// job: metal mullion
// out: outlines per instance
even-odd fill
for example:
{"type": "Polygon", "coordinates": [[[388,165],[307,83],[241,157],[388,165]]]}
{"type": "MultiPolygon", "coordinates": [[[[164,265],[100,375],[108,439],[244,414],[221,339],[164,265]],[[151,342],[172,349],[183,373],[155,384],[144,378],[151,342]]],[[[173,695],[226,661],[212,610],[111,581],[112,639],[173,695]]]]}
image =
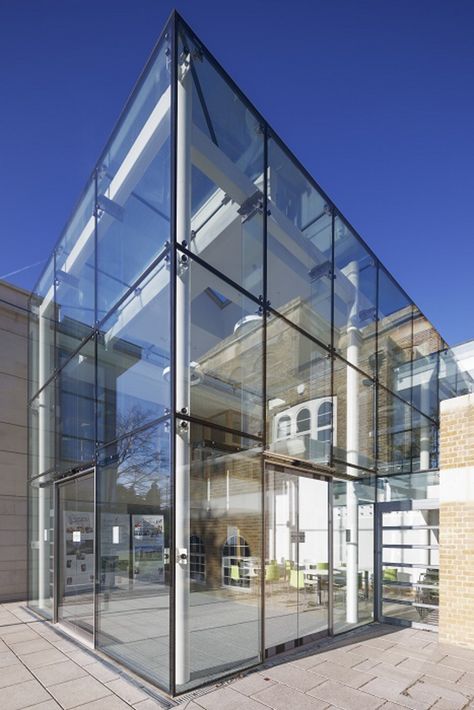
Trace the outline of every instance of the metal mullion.
{"type": "Polygon", "coordinates": [[[406,550],[410,549],[433,550],[439,550],[439,545],[435,545],[425,544],[427,545],[419,544],[412,544],[402,543],[398,544],[394,543],[383,543],[381,548],[391,549],[395,549],[406,550]]]}
{"type": "Polygon", "coordinates": [[[175,512],[176,502],[175,472],[176,464],[176,311],[176,290],[177,268],[176,235],[177,203],[177,108],[178,94],[177,90],[178,76],[178,29],[179,17],[175,10],[172,15],[171,25],[171,121],[170,192],[171,196],[170,215],[170,240],[171,244],[170,259],[170,406],[171,413],[170,422],[170,489],[171,507],[169,511],[169,680],[170,693],[173,697],[176,693],[175,663],[176,623],[175,564],[176,556],[175,512]]]}
{"type": "Polygon", "coordinates": [[[380,298],[379,294],[380,288],[380,262],[377,258],[376,263],[376,277],[375,330],[375,374],[373,410],[374,410],[373,420],[374,454],[374,465],[376,473],[378,472],[379,458],[379,438],[378,434],[379,414],[379,391],[378,387],[379,379],[379,320],[380,298]]]}
{"type": "Polygon", "coordinates": [[[382,526],[383,514],[379,506],[377,491],[376,492],[374,506],[374,620],[378,622],[382,621],[382,588],[383,584],[382,577],[382,551],[381,547],[382,535],[382,526]]]}
{"type": "Polygon", "coordinates": [[[121,436],[100,444],[97,447],[97,452],[102,451],[106,448],[113,445],[130,436],[141,432],[153,427],[157,426],[162,423],[171,420],[171,414],[167,414],[161,416],[146,423],[141,426],[131,430],[125,433],[121,436]]]}
{"type": "Polygon", "coordinates": [[[93,619],[92,640],[94,649],[96,648],[97,642],[97,630],[98,608],[98,571],[99,567],[98,562],[99,555],[98,554],[99,547],[98,528],[98,512],[97,508],[98,500],[98,484],[97,467],[95,465],[93,471],[93,510],[94,532],[93,548],[94,550],[94,573],[93,596],[93,619]]]}
{"type": "Polygon", "coordinates": [[[207,420],[188,414],[184,414],[180,413],[175,415],[178,420],[184,420],[189,422],[192,424],[196,424],[211,429],[228,433],[245,439],[249,439],[263,444],[263,438],[257,435],[251,434],[238,430],[207,420]]]}
{"type": "MultiPolygon", "coordinates": [[[[55,248],[53,252],[53,311],[52,315],[53,319],[53,369],[53,376],[59,368],[58,351],[58,340],[57,336],[58,326],[58,318],[57,287],[58,283],[57,274],[57,249],[55,248]]],[[[39,341],[38,346],[39,348],[39,341]]]]}
{"type": "Polygon", "coordinates": [[[328,628],[328,635],[333,636],[334,634],[334,597],[333,599],[334,589],[333,579],[334,575],[334,533],[333,526],[334,522],[333,505],[333,480],[331,479],[327,481],[327,498],[328,520],[328,568],[329,572],[328,577],[328,614],[327,618],[328,628]]]}
{"type": "MultiPolygon", "coordinates": [[[[330,339],[330,362],[331,372],[330,376],[331,396],[331,401],[334,405],[335,391],[335,360],[334,356],[335,352],[335,210],[332,206],[331,213],[331,288],[330,339]]],[[[334,436],[334,406],[332,410],[331,431],[331,440],[329,464],[332,468],[334,465],[334,451],[335,447],[334,436]]]]}
{"type": "Polygon", "coordinates": [[[386,526],[382,526],[382,530],[397,530],[401,531],[406,530],[439,530],[439,525],[408,525],[392,526],[388,525],[386,526]]]}
{"type": "MultiPolygon", "coordinates": [[[[99,381],[98,352],[98,333],[96,330],[94,342],[94,393],[95,397],[94,416],[94,434],[95,438],[94,455],[94,575],[93,602],[93,647],[97,648],[97,640],[99,621],[99,609],[98,596],[100,588],[100,577],[99,573],[101,565],[99,563],[99,529],[100,521],[98,507],[100,499],[98,468],[97,467],[99,432],[99,403],[98,405],[99,381]]],[[[95,312],[97,321],[98,305],[98,293],[97,289],[98,283],[97,271],[96,269],[95,288],[95,312]]],[[[95,258],[97,267],[97,218],[95,231],[96,243],[96,254],[95,258]]]]}
{"type": "Polygon", "coordinates": [[[252,300],[257,306],[261,306],[261,299],[248,291],[239,284],[221,272],[209,263],[205,261],[199,256],[191,251],[186,247],[181,244],[176,244],[176,248],[183,253],[193,262],[193,261],[214,275],[219,279],[223,281],[250,300],[252,300]]]}
{"type": "Polygon", "coordinates": [[[399,567],[417,569],[425,569],[429,566],[432,569],[439,569],[439,564],[431,564],[429,565],[418,563],[394,562],[382,561],[382,565],[385,567],[399,567]]]}
{"type": "Polygon", "coordinates": [[[413,431],[413,366],[414,344],[414,310],[415,306],[412,303],[411,312],[412,316],[411,325],[411,340],[410,363],[410,428],[411,432],[410,439],[410,473],[413,473],[414,442],[413,431]]]}
{"type": "Polygon", "coordinates": [[[52,619],[53,623],[58,623],[58,595],[59,575],[58,571],[59,565],[59,496],[59,486],[57,481],[53,481],[51,484],[53,487],[53,499],[54,519],[53,542],[53,602],[52,619]]]}
{"type": "MultiPolygon", "coordinates": [[[[360,470],[366,472],[370,477],[374,477],[377,475],[375,469],[371,469],[358,465],[350,463],[350,464],[345,460],[333,457],[333,462],[340,464],[347,467],[347,466],[353,469],[360,470]]],[[[338,477],[339,475],[339,471],[334,474],[338,477]]],[[[354,477],[349,477],[349,480],[354,480],[354,477]]]]}
{"type": "MultiPolygon", "coordinates": [[[[263,297],[262,362],[262,419],[263,423],[262,440],[263,452],[267,447],[268,443],[267,438],[267,360],[268,296],[268,190],[269,170],[268,147],[269,136],[266,123],[263,123],[263,139],[264,143],[263,158],[263,234],[262,251],[263,267],[262,271],[263,287],[263,297]]],[[[260,656],[263,663],[265,659],[266,644],[265,631],[266,612],[265,587],[266,529],[265,521],[266,517],[266,470],[265,457],[261,454],[261,533],[262,537],[261,546],[260,597],[260,656]]]]}

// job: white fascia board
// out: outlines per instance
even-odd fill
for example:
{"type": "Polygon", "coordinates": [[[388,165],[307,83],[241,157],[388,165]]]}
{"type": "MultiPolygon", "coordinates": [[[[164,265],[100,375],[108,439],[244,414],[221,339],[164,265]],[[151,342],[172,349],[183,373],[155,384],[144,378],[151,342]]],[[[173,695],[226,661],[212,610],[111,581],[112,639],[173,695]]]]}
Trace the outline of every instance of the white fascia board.
{"type": "MultiPolygon", "coordinates": [[[[107,189],[107,197],[123,206],[132,191],[164,144],[169,134],[169,126],[166,120],[170,109],[171,95],[171,90],[169,86],[159,100],[128,152],[107,189]]],[[[91,216],[75,243],[70,253],[62,266],[62,270],[68,274],[81,257],[84,261],[87,257],[87,246],[92,244],[91,240],[95,226],[95,219],[91,216]]],[[[100,220],[100,227],[103,232],[114,222],[112,217],[104,213],[100,220]]],[[[40,316],[49,304],[53,299],[53,287],[51,287],[45,297],[40,307],[40,316]]]]}
{"type": "MultiPolygon", "coordinates": [[[[249,197],[262,185],[263,177],[257,179],[256,184],[240,171],[236,164],[227,157],[200,129],[193,125],[191,158],[194,165],[215,184],[219,186],[214,193],[193,217],[193,230],[199,230],[194,243],[197,254],[203,253],[216,237],[216,223],[212,220],[199,229],[199,225],[219,207],[225,195],[240,206],[249,197]]],[[[304,239],[300,230],[278,208],[275,204],[271,202],[271,212],[267,221],[267,228],[271,235],[304,264],[308,265],[308,255],[318,263],[323,263],[327,257],[312,243],[304,239]]],[[[230,202],[218,212],[223,229],[240,216],[236,214],[235,206],[230,202]]],[[[353,298],[353,287],[341,271],[336,272],[342,277],[336,282],[338,289],[342,291],[346,300],[353,298]]]]}
{"type": "Polygon", "coordinates": [[[105,344],[109,343],[111,339],[119,337],[121,332],[128,326],[135,316],[146,308],[150,303],[161,291],[169,286],[169,274],[167,262],[161,261],[161,269],[158,273],[153,270],[148,281],[140,287],[140,291],[132,295],[129,301],[126,302],[119,311],[117,319],[114,324],[104,335],[105,344]]]}

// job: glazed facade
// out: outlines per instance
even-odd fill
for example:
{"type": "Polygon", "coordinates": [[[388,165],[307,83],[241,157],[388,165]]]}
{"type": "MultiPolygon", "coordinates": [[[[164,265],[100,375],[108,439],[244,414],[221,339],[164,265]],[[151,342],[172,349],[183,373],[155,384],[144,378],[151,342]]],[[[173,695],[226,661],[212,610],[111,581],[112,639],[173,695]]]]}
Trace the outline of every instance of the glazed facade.
{"type": "MultiPolygon", "coordinates": [[[[385,567],[377,526],[376,499],[385,504],[404,497],[426,498],[437,481],[439,400],[450,385],[439,378],[446,347],[439,334],[178,15],[172,16],[35,290],[30,304],[29,448],[29,604],[36,612],[85,636],[99,648],[173,695],[262,661],[266,655],[382,617],[410,621],[420,580],[402,569],[394,552],[385,567]]],[[[431,571],[437,563],[423,548],[423,560],[410,563],[431,571]]],[[[427,530],[437,526],[425,516],[427,530]]]]}

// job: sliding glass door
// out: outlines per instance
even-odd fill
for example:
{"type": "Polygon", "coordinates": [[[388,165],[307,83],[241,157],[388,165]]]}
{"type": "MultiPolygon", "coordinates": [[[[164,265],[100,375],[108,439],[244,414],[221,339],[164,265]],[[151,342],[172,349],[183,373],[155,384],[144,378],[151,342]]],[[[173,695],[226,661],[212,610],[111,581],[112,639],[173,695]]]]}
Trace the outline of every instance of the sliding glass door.
{"type": "Polygon", "coordinates": [[[328,481],[296,474],[283,467],[267,465],[266,470],[265,541],[265,643],[268,655],[288,648],[303,638],[328,633],[329,583],[328,508],[328,481]]]}
{"type": "Polygon", "coordinates": [[[95,536],[94,495],[94,472],[90,471],[82,475],[74,477],[63,483],[57,484],[57,498],[58,544],[57,567],[58,573],[57,586],[57,619],[71,628],[71,630],[83,636],[92,637],[94,626],[94,601],[95,561],[94,540],[95,536]]]}

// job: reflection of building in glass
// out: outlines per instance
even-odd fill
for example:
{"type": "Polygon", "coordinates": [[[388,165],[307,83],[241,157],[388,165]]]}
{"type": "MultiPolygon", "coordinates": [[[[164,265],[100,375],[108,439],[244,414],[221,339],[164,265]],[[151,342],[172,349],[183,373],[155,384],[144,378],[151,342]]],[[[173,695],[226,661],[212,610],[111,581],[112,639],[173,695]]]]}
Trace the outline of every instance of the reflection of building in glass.
{"type": "Polygon", "coordinates": [[[322,635],[338,633],[378,618],[435,624],[437,611],[437,515],[439,398],[452,395],[461,376],[440,336],[367,246],[179,17],[173,15],[31,298],[30,445],[30,606],[43,615],[93,635],[98,648],[174,694],[257,663],[265,657],[322,635]],[[64,490],[64,505],[79,511],[95,509],[96,594],[76,605],[66,593],[50,531],[60,528],[63,511],[54,491],[64,490]],[[415,524],[421,549],[407,553],[399,532],[415,524]],[[374,563],[374,536],[392,551],[374,563]],[[417,501],[407,513],[399,501],[417,501]]]}

